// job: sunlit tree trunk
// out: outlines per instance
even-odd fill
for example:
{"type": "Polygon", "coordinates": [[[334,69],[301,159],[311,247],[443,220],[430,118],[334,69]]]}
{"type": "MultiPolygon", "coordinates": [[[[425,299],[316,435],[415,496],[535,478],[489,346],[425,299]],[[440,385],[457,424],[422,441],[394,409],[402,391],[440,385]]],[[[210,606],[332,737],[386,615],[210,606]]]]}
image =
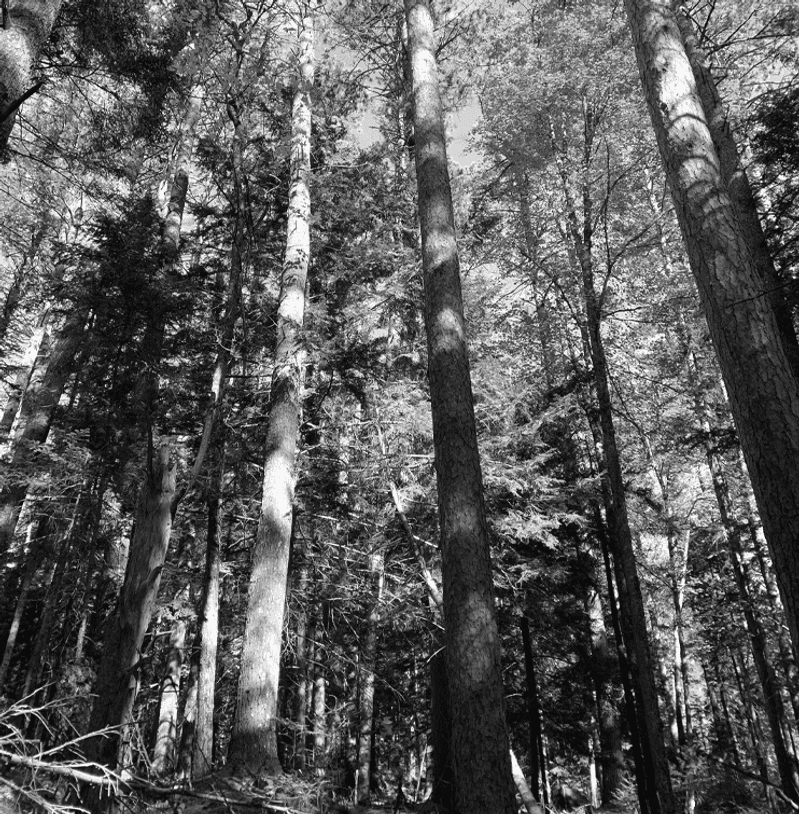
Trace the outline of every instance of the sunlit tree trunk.
{"type": "Polygon", "coordinates": [[[37,85],[34,81],[34,72],[40,53],[50,34],[61,7],[61,0],[15,0],[11,3],[3,2],[0,30],[0,156],[6,153],[9,137],[19,108],[26,98],[26,94],[36,91],[37,85]]]}
{"type": "Polygon", "coordinates": [[[311,91],[313,84],[313,22],[309,5],[303,2],[298,61],[298,75],[292,110],[291,179],[288,210],[287,239],[277,317],[277,336],[264,469],[261,514],[253,553],[247,614],[236,710],[228,757],[234,771],[279,772],[276,732],[278,680],[296,473],[295,469],[300,420],[303,349],[302,338],[306,282],[310,256],[310,187],[311,91]]]}
{"type": "Polygon", "coordinates": [[[474,416],[449,175],[447,164],[443,112],[439,92],[432,18],[427,0],[405,0],[413,95],[413,115],[428,347],[428,370],[432,407],[441,539],[447,669],[452,717],[452,742],[457,808],[461,814],[510,814],[516,810],[505,717],[499,642],[494,604],[490,556],[474,416]]]}
{"type": "Polygon", "coordinates": [[[697,92],[704,110],[710,134],[719,159],[719,167],[737,218],[742,237],[746,242],[761,279],[764,293],[774,312],[786,354],[791,364],[795,376],[799,379],[799,348],[791,309],[785,296],[785,285],[777,271],[769,249],[759,216],[756,199],[740,156],[737,145],[706,54],[699,45],[693,26],[680,4],[672,0],[675,17],[694,76],[697,92]]]}
{"type": "Polygon", "coordinates": [[[739,224],[680,34],[667,0],[625,0],[645,93],[687,251],[718,357],[767,539],[771,549],[794,646],[799,645],[799,561],[795,542],[799,535],[799,387],[772,305],[764,296],[764,282],[739,224]]]}
{"type": "Polygon", "coordinates": [[[185,654],[186,620],[179,617],[174,621],[170,637],[169,650],[164,677],[162,681],[157,732],[152,767],[153,773],[157,776],[165,776],[174,770],[177,741],[177,719],[181,677],[181,671],[185,654]]]}

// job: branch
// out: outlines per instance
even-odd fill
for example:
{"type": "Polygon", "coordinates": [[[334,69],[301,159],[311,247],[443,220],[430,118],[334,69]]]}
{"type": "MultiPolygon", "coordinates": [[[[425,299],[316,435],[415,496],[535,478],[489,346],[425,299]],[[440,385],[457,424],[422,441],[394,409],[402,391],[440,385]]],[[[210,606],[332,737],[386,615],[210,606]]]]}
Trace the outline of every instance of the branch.
{"type": "MultiPolygon", "coordinates": [[[[10,118],[23,103],[40,89],[43,85],[45,81],[40,81],[33,86],[7,107],[0,115],[0,124],[10,118]]],[[[6,28],[5,24],[7,12],[4,0],[3,9],[3,28],[6,28]]]]}

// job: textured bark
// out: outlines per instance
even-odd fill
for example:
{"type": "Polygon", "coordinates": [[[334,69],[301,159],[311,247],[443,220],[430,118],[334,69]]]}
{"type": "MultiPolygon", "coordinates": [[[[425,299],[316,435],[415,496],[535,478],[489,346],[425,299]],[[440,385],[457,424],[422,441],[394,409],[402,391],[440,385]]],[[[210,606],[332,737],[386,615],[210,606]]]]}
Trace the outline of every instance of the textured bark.
{"type": "Polygon", "coordinates": [[[281,769],[278,759],[276,734],[278,681],[296,474],[295,470],[301,412],[302,338],[306,282],[310,256],[310,185],[311,91],[313,84],[313,26],[309,8],[305,6],[300,38],[297,85],[292,108],[291,180],[289,195],[286,250],[282,273],[277,322],[277,336],[264,470],[261,515],[253,553],[246,624],[235,719],[229,747],[228,762],[234,771],[278,773],[281,769]]]}
{"type": "MultiPolygon", "coordinates": [[[[129,724],[137,689],[141,646],[152,616],[168,546],[172,521],[171,504],[175,489],[175,466],[169,444],[163,441],[154,452],[141,488],[124,582],[114,611],[106,623],[101,659],[95,685],[96,694],[89,725],[89,732],[96,732],[106,727],[125,727],[129,724]]],[[[119,768],[117,754],[121,734],[117,733],[89,738],[85,746],[87,758],[114,769],[119,768]]],[[[100,811],[100,796],[96,788],[85,789],[85,800],[100,811]]]]}
{"type": "Polygon", "coordinates": [[[161,687],[158,724],[152,766],[152,770],[155,776],[166,776],[174,770],[177,747],[177,722],[181,675],[181,671],[185,655],[186,623],[185,619],[178,617],[174,621],[170,637],[170,648],[161,687]]]}
{"type": "Polygon", "coordinates": [[[16,117],[16,112],[26,93],[35,87],[34,72],[40,53],[50,34],[60,9],[61,0],[10,0],[6,19],[6,26],[0,29],[0,156],[6,153],[10,134],[16,117]]]}
{"type": "Polygon", "coordinates": [[[693,73],[699,98],[704,110],[710,134],[719,159],[719,168],[736,215],[740,232],[750,251],[767,299],[773,309],[785,352],[791,364],[795,376],[799,379],[799,348],[791,308],[785,295],[786,285],[780,278],[769,249],[759,216],[756,199],[741,159],[727,115],[713,76],[708,57],[700,47],[692,24],[682,8],[673,2],[675,9],[675,17],[693,73]]]}
{"type": "Polygon", "coordinates": [[[460,814],[509,814],[516,809],[505,718],[499,642],[494,604],[489,545],[476,434],[460,284],[460,274],[446,152],[443,113],[439,92],[432,19],[427,0],[405,0],[413,95],[413,116],[428,350],[428,370],[432,409],[441,539],[447,668],[452,717],[452,748],[456,788],[456,806],[460,814]]]}
{"type": "Polygon", "coordinates": [[[796,471],[799,458],[799,387],[771,304],[763,295],[763,281],[742,230],[724,180],[720,164],[681,37],[666,0],[625,0],[645,93],[687,251],[718,357],[767,540],[771,549],[794,647],[799,643],[799,561],[795,542],[799,534],[799,478],[796,471]]]}

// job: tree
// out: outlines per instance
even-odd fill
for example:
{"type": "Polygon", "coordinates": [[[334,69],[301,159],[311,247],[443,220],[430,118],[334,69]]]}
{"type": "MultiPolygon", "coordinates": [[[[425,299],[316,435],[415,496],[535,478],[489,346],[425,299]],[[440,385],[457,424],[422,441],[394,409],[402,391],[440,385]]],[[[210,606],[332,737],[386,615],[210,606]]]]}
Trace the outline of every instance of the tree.
{"type": "Polygon", "coordinates": [[[799,647],[799,565],[795,560],[795,540],[799,531],[799,480],[796,476],[796,462],[799,451],[799,386],[783,344],[775,313],[764,293],[763,282],[742,232],[722,175],[720,162],[697,90],[694,75],[669,4],[658,0],[625,0],[645,95],[691,266],[718,357],[767,538],[773,556],[795,650],[799,647]]]}
{"type": "Polygon", "coordinates": [[[20,0],[9,7],[8,2],[2,6],[2,27],[0,31],[0,156],[6,153],[9,138],[18,110],[23,103],[39,89],[41,82],[35,84],[33,75],[40,53],[50,34],[61,7],[61,0],[20,0]]]}
{"type": "Polygon", "coordinates": [[[279,773],[281,769],[277,751],[277,695],[296,475],[295,471],[300,421],[303,358],[303,324],[306,282],[310,260],[311,93],[314,77],[312,4],[302,1],[296,81],[291,114],[291,170],[285,252],[278,309],[276,341],[268,421],[261,510],[253,560],[237,706],[227,761],[235,771],[279,773]]]}
{"type": "Polygon", "coordinates": [[[432,16],[425,0],[406,0],[409,57],[412,78],[414,143],[425,290],[425,315],[428,345],[428,370],[433,421],[442,561],[447,672],[452,724],[452,748],[457,809],[463,813],[510,814],[515,808],[507,731],[505,720],[499,642],[494,604],[489,545],[469,367],[442,108],[439,93],[432,16]]]}

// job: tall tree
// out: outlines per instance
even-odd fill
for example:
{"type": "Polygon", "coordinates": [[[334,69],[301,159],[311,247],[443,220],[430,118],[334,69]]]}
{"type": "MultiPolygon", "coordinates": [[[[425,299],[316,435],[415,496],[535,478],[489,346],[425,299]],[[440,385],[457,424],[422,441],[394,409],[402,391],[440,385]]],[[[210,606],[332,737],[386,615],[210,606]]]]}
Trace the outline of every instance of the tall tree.
{"type": "Polygon", "coordinates": [[[763,281],[735,213],[695,81],[695,77],[669,3],[662,0],[625,0],[643,87],[692,270],[728,392],[731,407],[775,566],[795,650],[799,644],[799,564],[795,542],[799,533],[799,478],[796,471],[799,458],[799,387],[774,310],[764,291],[763,281]]]}
{"type": "Polygon", "coordinates": [[[448,686],[451,710],[456,805],[461,814],[508,814],[516,810],[504,706],[500,648],[495,611],[489,546],[467,347],[442,105],[440,96],[433,21],[428,0],[405,0],[413,100],[413,120],[428,351],[428,370],[432,411],[439,510],[448,686]]]}
{"type": "Polygon", "coordinates": [[[293,98],[291,120],[291,180],[289,192],[286,243],[277,316],[277,333],[269,410],[260,519],[253,553],[241,670],[238,684],[236,712],[227,761],[234,771],[280,773],[277,747],[277,698],[284,611],[286,594],[301,409],[302,364],[304,359],[303,332],[306,283],[310,259],[310,216],[311,130],[312,122],[311,95],[314,79],[314,42],[312,2],[300,2],[300,22],[296,85],[293,98]]]}

